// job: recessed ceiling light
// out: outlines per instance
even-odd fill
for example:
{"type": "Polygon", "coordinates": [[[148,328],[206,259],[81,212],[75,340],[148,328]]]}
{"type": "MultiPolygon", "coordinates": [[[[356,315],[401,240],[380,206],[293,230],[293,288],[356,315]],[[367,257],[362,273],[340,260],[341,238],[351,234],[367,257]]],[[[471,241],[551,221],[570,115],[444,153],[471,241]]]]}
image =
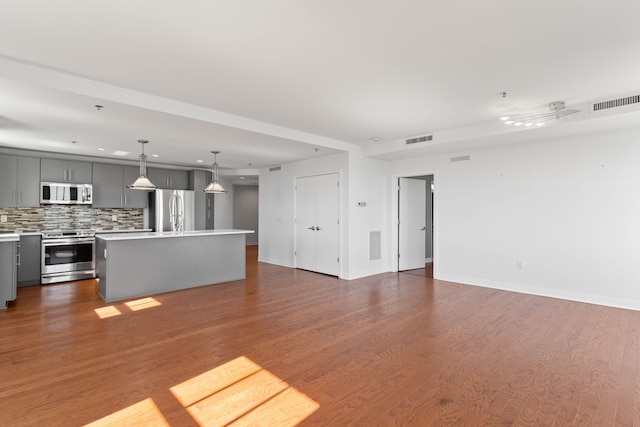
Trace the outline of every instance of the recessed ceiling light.
{"type": "Polygon", "coordinates": [[[152,154],[152,157],[156,158],[161,157],[157,154],[152,154]]]}
{"type": "Polygon", "coordinates": [[[115,155],[120,156],[125,156],[129,154],[129,152],[123,151],[117,150],[119,151],[115,151],[111,154],[115,155]]]}
{"type": "Polygon", "coordinates": [[[240,179],[245,179],[245,177],[243,176],[241,176],[240,179]]]}
{"type": "Polygon", "coordinates": [[[106,150],[103,148],[97,148],[98,151],[100,151],[104,152],[106,150]]]}
{"type": "Polygon", "coordinates": [[[379,137],[373,137],[369,139],[374,142],[378,142],[382,139],[379,137]]]}
{"type": "Polygon", "coordinates": [[[197,161],[196,159],[196,162],[201,163],[203,163],[203,160],[202,159],[198,159],[197,161]]]}

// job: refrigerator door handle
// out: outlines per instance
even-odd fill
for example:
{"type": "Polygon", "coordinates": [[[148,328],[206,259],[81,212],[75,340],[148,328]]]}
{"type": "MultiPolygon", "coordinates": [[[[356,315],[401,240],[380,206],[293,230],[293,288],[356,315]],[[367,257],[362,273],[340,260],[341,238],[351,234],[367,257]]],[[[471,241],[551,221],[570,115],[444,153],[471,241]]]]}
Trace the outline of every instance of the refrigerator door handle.
{"type": "Polygon", "coordinates": [[[176,227],[179,232],[183,231],[184,223],[184,202],[181,196],[180,195],[176,195],[176,200],[175,198],[176,206],[176,227]]]}
{"type": "Polygon", "coordinates": [[[169,199],[168,208],[169,206],[169,221],[171,225],[171,231],[176,231],[176,198],[175,194],[172,194],[169,199]]]}

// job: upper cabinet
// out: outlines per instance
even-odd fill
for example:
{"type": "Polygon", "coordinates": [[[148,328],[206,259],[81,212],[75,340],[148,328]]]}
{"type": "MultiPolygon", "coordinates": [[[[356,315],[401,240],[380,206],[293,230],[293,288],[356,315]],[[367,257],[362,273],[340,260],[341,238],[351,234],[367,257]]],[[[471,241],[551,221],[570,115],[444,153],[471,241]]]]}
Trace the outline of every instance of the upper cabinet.
{"type": "Polygon", "coordinates": [[[148,192],[139,190],[128,190],[127,185],[132,183],[138,176],[139,168],[132,166],[124,166],[108,164],[93,163],[93,200],[92,207],[97,208],[147,208],[148,192]]]}
{"type": "Polygon", "coordinates": [[[178,189],[185,190],[189,189],[189,175],[188,171],[170,169],[152,168],[148,168],[147,174],[150,181],[159,188],[164,189],[178,189]]]}
{"type": "Polygon", "coordinates": [[[31,157],[27,157],[8,155],[0,155],[0,207],[39,207],[40,159],[31,157]]]}
{"type": "Polygon", "coordinates": [[[130,190],[127,186],[133,183],[139,177],[139,167],[135,166],[124,166],[123,170],[124,172],[124,199],[126,207],[135,208],[146,208],[148,204],[149,191],[141,190],[130,190]]]}
{"type": "Polygon", "coordinates": [[[92,183],[92,162],[72,161],[53,159],[42,159],[40,171],[41,181],[46,182],[66,182],[84,184],[88,184],[92,183]]]}

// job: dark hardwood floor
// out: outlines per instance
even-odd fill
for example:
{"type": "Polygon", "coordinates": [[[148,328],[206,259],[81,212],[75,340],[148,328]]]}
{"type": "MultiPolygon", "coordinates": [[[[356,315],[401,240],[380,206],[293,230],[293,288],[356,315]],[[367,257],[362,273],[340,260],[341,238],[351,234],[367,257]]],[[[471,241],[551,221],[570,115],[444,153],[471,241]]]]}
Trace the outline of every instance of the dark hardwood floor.
{"type": "Polygon", "coordinates": [[[262,405],[252,413],[255,425],[277,425],[289,416],[289,424],[342,426],[513,425],[566,425],[623,426],[640,425],[639,349],[640,313],[636,312],[438,281],[414,274],[389,273],[352,281],[257,262],[255,247],[248,248],[248,279],[164,294],[126,306],[125,301],[107,305],[98,297],[96,280],[18,289],[18,300],[0,315],[0,426],[77,426],[103,419],[112,424],[150,425],[154,417],[172,426],[225,423],[245,413],[252,401],[262,405]]]}

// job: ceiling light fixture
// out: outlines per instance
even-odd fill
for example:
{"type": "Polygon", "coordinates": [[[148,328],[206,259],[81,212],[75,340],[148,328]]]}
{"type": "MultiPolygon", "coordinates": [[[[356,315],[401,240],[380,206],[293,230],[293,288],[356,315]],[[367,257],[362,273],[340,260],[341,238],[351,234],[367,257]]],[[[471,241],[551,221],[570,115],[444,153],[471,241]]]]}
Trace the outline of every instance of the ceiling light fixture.
{"type": "Polygon", "coordinates": [[[207,185],[203,191],[206,193],[214,193],[212,194],[221,193],[226,193],[226,191],[218,182],[218,173],[217,154],[219,154],[219,151],[211,151],[212,154],[214,154],[214,162],[212,166],[212,182],[208,185],[207,185]]]}
{"type": "Polygon", "coordinates": [[[140,165],[140,176],[131,184],[127,186],[129,189],[136,190],[153,190],[157,188],[146,176],[147,171],[146,164],[146,159],[147,157],[144,153],[144,145],[149,141],[140,139],[142,140],[138,140],[142,147],[142,151],[139,157],[140,165]]]}
{"type": "Polygon", "coordinates": [[[563,117],[579,112],[579,110],[571,109],[567,109],[564,101],[557,101],[549,104],[549,112],[531,115],[515,116],[504,116],[500,117],[500,120],[507,125],[531,127],[535,125],[535,126],[539,127],[552,120],[557,120],[563,117]]]}

